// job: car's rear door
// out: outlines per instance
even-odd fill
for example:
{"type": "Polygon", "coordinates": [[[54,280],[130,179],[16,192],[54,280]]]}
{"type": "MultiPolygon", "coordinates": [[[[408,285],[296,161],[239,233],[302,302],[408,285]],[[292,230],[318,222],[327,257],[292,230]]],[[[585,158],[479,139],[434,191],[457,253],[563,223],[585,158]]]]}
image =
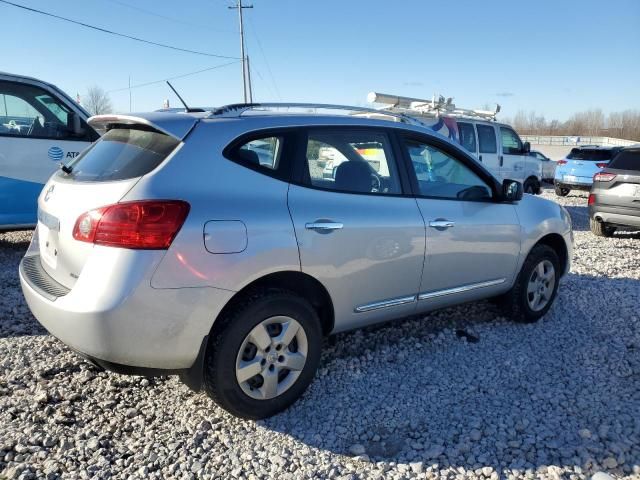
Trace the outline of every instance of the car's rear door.
{"type": "Polygon", "coordinates": [[[521,229],[514,205],[497,201],[497,186],[494,180],[470,158],[450,146],[435,139],[414,134],[402,135],[402,143],[408,163],[413,166],[422,162],[431,165],[431,175],[423,175],[419,171],[411,172],[411,179],[419,207],[426,224],[426,255],[420,290],[418,309],[426,310],[498,294],[508,289],[514,278],[520,253],[521,229]]]}
{"type": "MultiPolygon", "coordinates": [[[[508,127],[499,126],[500,136],[500,146],[501,152],[500,156],[501,172],[504,179],[510,179],[517,180],[521,182],[525,182],[525,173],[527,170],[527,160],[534,162],[538,162],[534,158],[527,155],[524,151],[522,142],[514,130],[508,127]]],[[[539,168],[534,170],[539,171],[539,168]]]]}
{"type": "Polygon", "coordinates": [[[335,331],[343,330],[412,313],[416,305],[416,296],[420,283],[425,245],[425,226],[415,199],[402,194],[409,188],[406,173],[397,163],[397,150],[389,133],[382,129],[359,129],[348,126],[301,130],[295,162],[297,166],[296,180],[289,188],[288,203],[298,240],[302,271],[311,275],[323,284],[333,300],[335,312],[335,331]],[[338,167],[334,178],[324,178],[318,160],[320,149],[325,155],[329,150],[346,158],[338,167]]]}

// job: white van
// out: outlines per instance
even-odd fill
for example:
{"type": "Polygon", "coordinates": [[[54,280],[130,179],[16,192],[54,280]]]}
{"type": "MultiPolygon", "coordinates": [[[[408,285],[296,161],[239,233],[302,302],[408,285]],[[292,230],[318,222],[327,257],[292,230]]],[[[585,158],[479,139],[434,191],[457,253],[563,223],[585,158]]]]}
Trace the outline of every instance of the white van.
{"type": "Polygon", "coordinates": [[[89,114],[74,100],[55,86],[37,79],[0,72],[0,231],[34,227],[37,222],[37,199],[44,184],[61,163],[70,161],[100,136],[87,122],[89,114]]]}
{"type": "Polygon", "coordinates": [[[511,179],[522,182],[525,193],[539,194],[542,180],[542,166],[539,159],[529,154],[530,146],[528,142],[523,142],[511,126],[496,121],[495,117],[499,109],[494,112],[487,111],[458,109],[449,99],[425,100],[370,92],[367,100],[372,103],[380,103],[388,105],[381,112],[386,110],[407,115],[418,119],[429,127],[461,145],[472,154],[499,180],[511,179]]]}

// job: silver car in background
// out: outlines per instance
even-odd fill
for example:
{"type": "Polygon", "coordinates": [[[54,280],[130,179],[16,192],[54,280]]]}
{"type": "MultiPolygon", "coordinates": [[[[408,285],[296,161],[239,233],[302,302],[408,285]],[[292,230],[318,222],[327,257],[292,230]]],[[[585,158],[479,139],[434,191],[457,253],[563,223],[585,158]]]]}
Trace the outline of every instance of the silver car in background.
{"type": "Polygon", "coordinates": [[[574,148],[569,153],[566,158],[558,161],[555,171],[554,181],[555,193],[559,196],[567,196],[572,189],[585,190],[590,190],[593,183],[593,176],[606,167],[615,154],[622,148],[620,147],[583,146],[574,148]]]}
{"type": "Polygon", "coordinates": [[[277,105],[235,106],[202,113],[157,113],[94,116],[90,123],[107,133],[79,157],[51,177],[38,200],[38,227],[20,267],[21,286],[32,313],[50,332],[95,364],[117,372],[150,375],[179,374],[192,389],[203,390],[223,408],[243,418],[263,418],[283,410],[298,398],[312,380],[319,362],[322,338],[330,334],[484,298],[497,298],[513,321],[530,322],[541,318],[553,304],[560,278],[571,268],[572,232],[568,213],[555,203],[522,192],[522,184],[509,180],[499,183],[483,166],[456,144],[402,115],[390,114],[388,120],[338,114],[337,107],[311,106],[326,113],[279,114],[277,105]],[[319,152],[345,157],[329,179],[318,162],[319,152]]]}

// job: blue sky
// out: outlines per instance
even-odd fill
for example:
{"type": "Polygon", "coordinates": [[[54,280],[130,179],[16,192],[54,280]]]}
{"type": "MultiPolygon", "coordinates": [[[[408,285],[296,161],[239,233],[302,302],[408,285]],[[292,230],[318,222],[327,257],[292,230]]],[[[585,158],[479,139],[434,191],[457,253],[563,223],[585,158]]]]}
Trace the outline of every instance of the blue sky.
{"type": "MultiPolygon", "coordinates": [[[[563,121],[575,111],[601,107],[606,112],[640,107],[640,0],[569,0],[518,2],[503,0],[460,0],[455,2],[414,0],[325,0],[312,2],[296,0],[253,0],[254,9],[246,11],[247,48],[251,59],[255,101],[308,101],[365,105],[369,90],[426,98],[437,92],[455,98],[456,105],[468,108],[500,103],[505,116],[512,116],[520,109],[531,110],[563,121]]],[[[188,73],[230,61],[173,51],[119,38],[0,4],[3,45],[0,60],[0,70],[36,76],[56,84],[72,95],[83,94],[91,84],[109,90],[116,111],[129,111],[129,91],[112,91],[127,87],[130,75],[133,85],[188,73]]],[[[239,56],[236,11],[227,8],[231,0],[195,0],[179,2],[160,0],[12,0],[17,3],[156,42],[229,56],[239,56]],[[155,16],[137,9],[153,11],[155,16]]],[[[190,104],[210,106],[242,101],[241,68],[239,63],[171,82],[190,104]]],[[[133,111],[158,109],[167,97],[175,107],[179,103],[165,84],[133,89],[133,111]]]]}

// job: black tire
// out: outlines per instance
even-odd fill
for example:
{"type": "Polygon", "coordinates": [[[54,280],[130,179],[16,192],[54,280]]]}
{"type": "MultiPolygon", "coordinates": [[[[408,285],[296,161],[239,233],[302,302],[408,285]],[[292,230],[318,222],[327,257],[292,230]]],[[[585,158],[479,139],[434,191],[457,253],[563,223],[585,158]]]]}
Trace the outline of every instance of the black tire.
{"type": "Polygon", "coordinates": [[[532,178],[528,179],[524,182],[523,189],[524,193],[533,194],[538,194],[540,190],[540,186],[537,180],[538,179],[536,179],[532,178]]]}
{"type": "Polygon", "coordinates": [[[299,398],[314,378],[320,358],[322,339],[322,331],[320,321],[316,311],[307,301],[291,292],[278,289],[267,289],[254,292],[235,305],[216,321],[210,337],[205,356],[203,376],[204,391],[221,407],[233,415],[247,419],[259,419],[271,416],[287,408],[299,398]],[[304,330],[307,338],[308,348],[306,361],[296,381],[288,389],[276,397],[266,400],[253,399],[243,391],[236,377],[236,359],[243,342],[251,330],[265,319],[281,315],[288,316],[296,320],[304,330]]]}
{"type": "Polygon", "coordinates": [[[558,185],[554,185],[554,190],[557,196],[565,197],[566,196],[570,193],[570,189],[565,187],[562,187],[558,185]]]}
{"type": "Polygon", "coordinates": [[[546,245],[536,245],[531,251],[527,257],[512,289],[501,297],[501,305],[507,317],[518,323],[531,323],[536,321],[545,315],[553,303],[556,297],[560,275],[561,275],[559,258],[555,251],[550,247],[546,245]],[[554,283],[551,295],[545,307],[540,310],[536,311],[529,306],[527,288],[529,281],[532,276],[534,270],[543,260],[548,260],[553,265],[555,272],[555,276],[554,283]]]}
{"type": "Polygon", "coordinates": [[[600,222],[590,217],[590,228],[593,234],[603,237],[611,237],[616,230],[616,228],[608,225],[606,223],[600,222]]]}

